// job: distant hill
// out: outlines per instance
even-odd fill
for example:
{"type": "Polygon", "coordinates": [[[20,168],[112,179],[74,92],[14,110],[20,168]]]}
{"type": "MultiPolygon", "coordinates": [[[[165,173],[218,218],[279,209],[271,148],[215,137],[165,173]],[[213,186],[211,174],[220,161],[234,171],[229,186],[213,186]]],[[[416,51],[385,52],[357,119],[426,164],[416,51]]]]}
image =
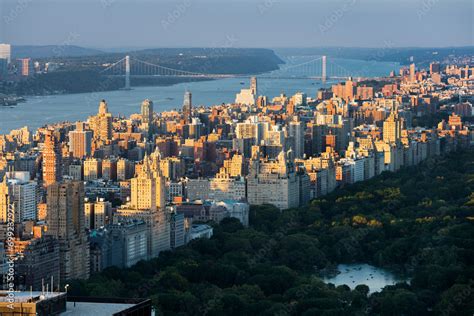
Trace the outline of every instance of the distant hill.
{"type": "Polygon", "coordinates": [[[184,47],[179,48],[152,48],[148,49],[136,50],[130,52],[131,54],[140,55],[149,55],[172,56],[180,55],[185,56],[243,56],[241,55],[253,56],[257,55],[260,56],[265,55],[268,57],[275,58],[273,50],[264,48],[246,48],[224,47],[189,47],[191,48],[184,47]]]}
{"type": "Polygon", "coordinates": [[[103,52],[99,50],[87,48],[71,45],[44,45],[40,46],[26,45],[13,45],[12,48],[12,58],[38,58],[61,57],[68,57],[91,56],[96,55],[103,54],[103,52]]]}
{"type": "Polygon", "coordinates": [[[205,73],[224,73],[243,74],[267,72],[278,69],[278,65],[285,63],[271,49],[251,48],[233,48],[229,47],[219,48],[164,48],[142,49],[119,52],[114,52],[69,45],[48,45],[40,46],[12,46],[12,58],[26,58],[56,60],[66,64],[65,69],[80,68],[84,70],[84,64],[100,64],[114,62],[122,58],[126,54],[153,63],[172,68],[205,73]]]}
{"type": "Polygon", "coordinates": [[[404,64],[410,63],[410,58],[413,57],[414,62],[418,64],[426,64],[432,61],[442,61],[451,55],[459,56],[474,55],[474,46],[458,47],[391,47],[388,43],[386,47],[374,48],[342,47],[325,47],[303,48],[281,48],[275,49],[276,53],[283,56],[294,55],[326,55],[335,58],[343,58],[397,62],[404,64]]]}
{"type": "Polygon", "coordinates": [[[272,71],[278,69],[278,65],[285,63],[271,49],[251,48],[231,48],[226,47],[222,48],[162,48],[150,49],[128,52],[132,56],[156,64],[172,68],[203,73],[251,74],[272,71]]]}
{"type": "MultiPolygon", "coordinates": [[[[173,69],[208,74],[233,74],[246,75],[263,73],[275,70],[284,62],[271,49],[225,48],[165,48],[141,50],[118,53],[112,53],[72,46],[57,47],[53,46],[16,46],[14,50],[14,58],[23,57],[29,57],[40,62],[50,61],[59,63],[60,67],[53,71],[39,74],[26,80],[20,81],[13,85],[0,85],[0,93],[22,95],[47,95],[61,93],[77,93],[107,90],[115,90],[123,87],[123,81],[119,78],[112,80],[101,73],[106,64],[114,63],[124,58],[124,55],[130,55],[132,59],[132,70],[135,59],[173,69]]],[[[133,86],[170,85],[190,81],[203,80],[203,78],[192,78],[162,77],[158,76],[154,78],[133,78],[133,86]]]]}

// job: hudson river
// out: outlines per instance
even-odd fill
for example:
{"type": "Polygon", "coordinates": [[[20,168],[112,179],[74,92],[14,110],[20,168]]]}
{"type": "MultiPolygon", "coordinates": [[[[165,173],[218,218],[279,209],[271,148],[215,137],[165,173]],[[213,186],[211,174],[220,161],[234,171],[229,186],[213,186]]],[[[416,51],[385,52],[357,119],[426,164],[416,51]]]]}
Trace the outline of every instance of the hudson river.
{"type": "MultiPolygon", "coordinates": [[[[99,101],[105,98],[109,107],[109,111],[116,115],[121,114],[127,116],[140,111],[140,104],[145,99],[151,99],[154,103],[154,111],[159,112],[177,108],[181,108],[185,89],[189,89],[193,95],[193,106],[218,104],[231,102],[235,101],[235,96],[241,89],[249,87],[249,78],[232,78],[220,80],[186,83],[169,86],[137,87],[127,91],[123,90],[47,96],[37,96],[27,97],[27,102],[21,103],[14,107],[0,107],[0,134],[6,134],[11,130],[27,126],[32,130],[49,123],[68,121],[86,120],[88,116],[97,113],[99,101]]],[[[309,96],[314,97],[318,89],[323,86],[321,82],[305,79],[270,79],[260,78],[258,82],[259,95],[267,95],[270,99],[284,92],[288,97],[299,91],[305,92],[309,96]]],[[[333,59],[337,64],[346,69],[355,77],[367,77],[388,76],[391,70],[396,70],[400,67],[398,63],[380,62],[345,59],[333,59]]],[[[288,65],[299,64],[315,58],[315,56],[284,57],[288,65]]],[[[335,81],[327,81],[326,86],[330,86],[335,81]]],[[[133,87],[133,77],[131,81],[133,87]]]]}

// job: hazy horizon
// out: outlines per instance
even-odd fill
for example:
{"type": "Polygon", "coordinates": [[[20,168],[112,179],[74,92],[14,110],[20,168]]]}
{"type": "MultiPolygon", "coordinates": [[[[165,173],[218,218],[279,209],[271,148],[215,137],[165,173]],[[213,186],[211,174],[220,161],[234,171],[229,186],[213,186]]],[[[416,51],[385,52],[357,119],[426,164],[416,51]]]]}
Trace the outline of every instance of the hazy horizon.
{"type": "MultiPolygon", "coordinates": [[[[78,47],[87,49],[98,50],[102,50],[105,52],[119,52],[136,50],[163,49],[177,49],[181,48],[186,49],[194,49],[192,48],[200,49],[215,48],[217,49],[221,47],[203,46],[177,46],[133,47],[99,47],[95,46],[79,45],[71,44],[70,47],[78,47]]],[[[337,48],[360,49],[377,49],[381,47],[367,46],[364,47],[360,46],[311,46],[306,47],[302,46],[300,47],[296,46],[290,47],[258,47],[260,46],[250,47],[243,46],[234,48],[241,49],[269,49],[273,50],[302,49],[322,49],[326,48],[331,49],[337,48]]],[[[393,46],[389,48],[396,49],[427,49],[431,48],[436,49],[459,48],[463,48],[464,47],[469,48],[474,47],[474,43],[473,45],[443,46],[393,46]]],[[[28,46],[37,47],[56,46],[57,44],[46,43],[42,44],[25,44],[7,43],[13,46],[28,46]]]]}
{"type": "Polygon", "coordinates": [[[67,1],[49,0],[3,0],[0,6],[0,41],[17,45],[72,45],[100,49],[137,49],[175,47],[248,47],[277,48],[347,47],[356,48],[457,47],[474,45],[474,4],[468,0],[418,0],[414,1],[364,0],[309,1],[297,0],[218,1],[214,0],[141,0],[132,2],[128,0],[71,0],[67,1]]]}

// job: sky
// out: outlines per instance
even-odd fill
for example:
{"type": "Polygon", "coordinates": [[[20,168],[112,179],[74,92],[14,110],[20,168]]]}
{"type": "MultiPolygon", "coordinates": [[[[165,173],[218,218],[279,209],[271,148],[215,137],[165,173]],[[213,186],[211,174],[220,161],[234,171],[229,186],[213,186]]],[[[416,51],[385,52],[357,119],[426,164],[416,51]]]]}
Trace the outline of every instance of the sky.
{"type": "Polygon", "coordinates": [[[365,47],[437,47],[474,45],[474,0],[468,0],[172,0],[0,0],[0,42],[10,43],[14,45],[74,45],[95,48],[208,47],[313,47],[336,46],[365,47]]]}

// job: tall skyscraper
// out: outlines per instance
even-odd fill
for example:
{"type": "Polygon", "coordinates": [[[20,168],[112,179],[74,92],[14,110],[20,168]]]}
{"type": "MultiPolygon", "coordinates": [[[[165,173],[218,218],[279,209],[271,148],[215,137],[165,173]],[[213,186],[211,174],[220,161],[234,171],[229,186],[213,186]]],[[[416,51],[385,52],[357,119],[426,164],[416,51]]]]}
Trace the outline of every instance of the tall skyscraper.
{"type": "Polygon", "coordinates": [[[4,59],[8,59],[7,60],[9,64],[11,61],[11,45],[9,44],[1,44],[0,42],[0,58],[4,59]]]}
{"type": "Polygon", "coordinates": [[[161,173],[160,164],[160,155],[158,151],[156,151],[149,157],[145,157],[142,167],[137,177],[131,180],[131,204],[133,208],[144,210],[149,210],[164,209],[166,200],[165,185],[165,180],[161,173]]]}
{"type": "Polygon", "coordinates": [[[439,62],[433,62],[431,63],[430,64],[430,73],[431,75],[435,73],[440,73],[441,69],[441,66],[439,62]]]}
{"type": "Polygon", "coordinates": [[[85,232],[84,191],[84,184],[80,181],[67,181],[52,184],[48,187],[47,196],[47,217],[46,217],[48,229],[47,234],[53,236],[59,240],[60,246],[60,278],[61,282],[72,279],[84,279],[89,277],[90,266],[89,259],[89,243],[85,232]]]}
{"type": "Polygon", "coordinates": [[[142,102],[141,107],[141,129],[146,133],[148,137],[151,137],[153,132],[153,102],[147,99],[142,102]]]}
{"type": "Polygon", "coordinates": [[[143,101],[141,105],[141,114],[142,124],[151,124],[153,120],[153,103],[151,100],[147,99],[143,101]]]}
{"type": "Polygon", "coordinates": [[[416,72],[415,63],[411,63],[413,64],[410,64],[409,73],[409,78],[410,82],[415,82],[416,80],[416,72]]]}
{"type": "Polygon", "coordinates": [[[17,62],[19,70],[19,74],[22,76],[27,77],[33,74],[33,66],[32,62],[30,58],[21,58],[23,59],[18,59],[17,62]]]}
{"type": "Polygon", "coordinates": [[[61,152],[60,145],[53,133],[50,129],[45,135],[44,147],[43,152],[43,166],[42,164],[43,172],[43,185],[46,187],[56,182],[61,180],[62,176],[62,157],[61,152]]]}
{"type": "Polygon", "coordinates": [[[402,120],[399,116],[397,106],[393,106],[390,114],[388,118],[384,121],[383,126],[383,141],[387,143],[399,143],[401,137],[402,125],[402,120]]]}
{"type": "Polygon", "coordinates": [[[11,190],[7,182],[7,176],[5,175],[2,182],[0,184],[0,222],[2,223],[7,223],[8,211],[11,198],[11,190]]]}
{"type": "Polygon", "coordinates": [[[192,94],[191,92],[186,90],[184,95],[183,108],[183,114],[186,121],[189,122],[191,121],[192,111],[192,94]]]}
{"type": "MultiPolygon", "coordinates": [[[[10,186],[12,195],[11,196],[11,202],[14,203],[15,211],[15,222],[22,222],[26,220],[36,220],[37,216],[37,183],[34,181],[25,181],[24,179],[12,177],[8,181],[8,185],[10,186]]],[[[24,172],[28,174],[28,180],[29,180],[29,172],[24,172]]]]}
{"type": "Polygon", "coordinates": [[[72,238],[76,235],[80,235],[84,229],[84,208],[83,204],[84,196],[84,184],[80,181],[66,181],[57,183],[48,187],[47,210],[47,217],[48,233],[55,236],[57,238],[72,238]]]}
{"type": "Polygon", "coordinates": [[[160,154],[157,149],[153,154],[144,158],[143,163],[137,177],[131,179],[131,202],[117,210],[114,220],[121,218],[128,218],[141,219],[146,222],[148,230],[148,258],[152,258],[158,256],[161,251],[170,249],[170,227],[165,209],[166,197],[166,192],[165,179],[162,174],[160,168],[160,154]]]}
{"type": "Polygon", "coordinates": [[[288,132],[289,136],[293,138],[293,144],[292,148],[296,158],[302,158],[304,154],[304,127],[303,123],[299,120],[294,119],[296,120],[292,121],[288,124],[288,132]]]}
{"type": "Polygon", "coordinates": [[[72,154],[73,157],[77,158],[81,158],[86,157],[91,155],[92,135],[92,131],[79,131],[77,130],[69,132],[69,150],[72,154]]]}
{"type": "Polygon", "coordinates": [[[97,115],[89,118],[89,123],[92,130],[94,134],[94,138],[98,139],[105,142],[112,138],[112,115],[113,114],[109,113],[107,104],[105,100],[102,100],[99,105],[99,110],[97,115]]]}
{"type": "Polygon", "coordinates": [[[251,77],[250,88],[251,89],[253,94],[256,96],[258,96],[258,92],[257,79],[256,77],[251,77]]]}

